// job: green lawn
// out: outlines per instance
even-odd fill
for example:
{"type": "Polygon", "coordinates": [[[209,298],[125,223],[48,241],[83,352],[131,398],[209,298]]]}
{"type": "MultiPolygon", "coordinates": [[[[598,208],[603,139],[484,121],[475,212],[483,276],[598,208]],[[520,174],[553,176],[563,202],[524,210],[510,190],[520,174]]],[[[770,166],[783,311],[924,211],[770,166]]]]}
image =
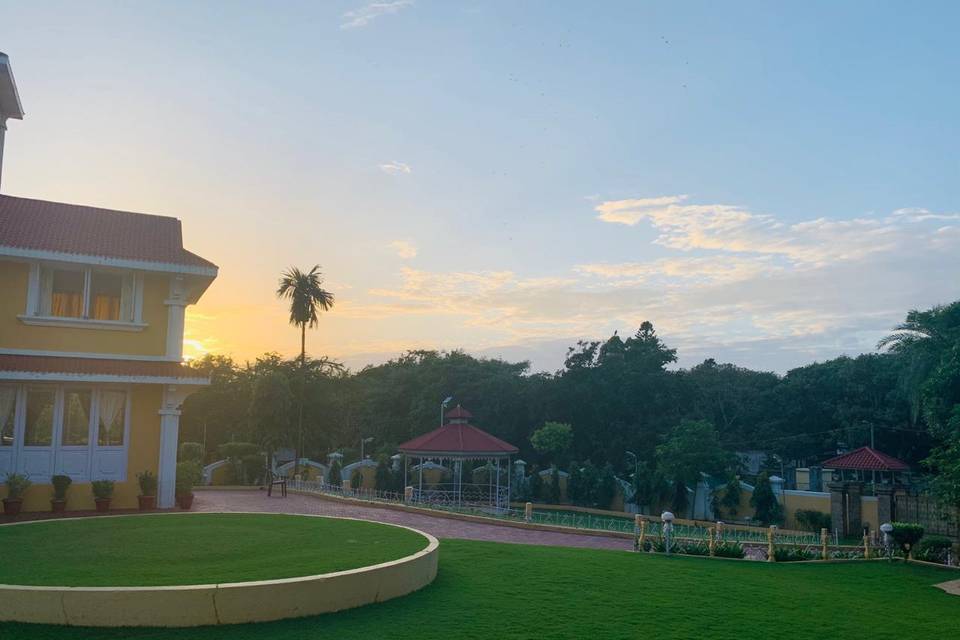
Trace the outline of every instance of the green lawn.
{"type": "Polygon", "coordinates": [[[0,527],[0,584],[78,586],[146,586],[227,582],[294,577],[349,569],[396,559],[424,549],[428,541],[422,536],[406,529],[366,522],[274,514],[175,514],[165,515],[47,521],[0,527]]]}
{"type": "Polygon", "coordinates": [[[626,552],[540,547],[444,539],[438,579],[424,590],[386,603],[318,617],[235,627],[171,630],[98,630],[0,624],[0,638],[13,639],[288,640],[323,637],[341,640],[487,638],[654,638],[658,640],[782,638],[942,639],[956,637],[960,600],[930,586],[934,583],[960,578],[960,572],[921,566],[875,562],[793,565],[657,556],[626,552]]]}

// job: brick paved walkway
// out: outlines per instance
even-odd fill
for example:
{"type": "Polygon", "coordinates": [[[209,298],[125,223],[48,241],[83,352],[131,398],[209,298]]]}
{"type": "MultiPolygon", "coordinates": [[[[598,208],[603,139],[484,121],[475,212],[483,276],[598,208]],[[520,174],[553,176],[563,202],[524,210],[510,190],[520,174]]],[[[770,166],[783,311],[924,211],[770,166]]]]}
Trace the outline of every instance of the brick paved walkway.
{"type": "Polygon", "coordinates": [[[541,545],[628,550],[632,548],[632,540],[581,534],[531,530],[456,520],[375,507],[346,504],[313,496],[290,494],[285,498],[275,496],[267,498],[265,491],[227,491],[205,490],[195,492],[193,511],[240,511],[313,514],[350,517],[409,526],[429,533],[439,538],[453,538],[541,545]]]}

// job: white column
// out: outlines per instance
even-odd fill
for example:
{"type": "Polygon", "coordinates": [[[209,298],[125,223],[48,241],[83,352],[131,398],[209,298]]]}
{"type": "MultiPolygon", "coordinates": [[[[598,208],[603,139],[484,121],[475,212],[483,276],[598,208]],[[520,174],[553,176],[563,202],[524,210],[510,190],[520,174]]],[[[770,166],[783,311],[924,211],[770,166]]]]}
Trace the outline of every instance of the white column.
{"type": "Polygon", "coordinates": [[[168,308],[168,316],[165,354],[167,358],[178,361],[182,359],[185,318],[185,308],[188,304],[187,299],[185,283],[183,276],[174,276],[170,281],[170,297],[164,301],[168,308]]]}
{"type": "Polygon", "coordinates": [[[174,504],[179,431],[180,405],[191,390],[180,389],[171,386],[164,389],[161,407],[158,412],[160,416],[160,446],[158,466],[158,508],[171,508],[174,504]]]}

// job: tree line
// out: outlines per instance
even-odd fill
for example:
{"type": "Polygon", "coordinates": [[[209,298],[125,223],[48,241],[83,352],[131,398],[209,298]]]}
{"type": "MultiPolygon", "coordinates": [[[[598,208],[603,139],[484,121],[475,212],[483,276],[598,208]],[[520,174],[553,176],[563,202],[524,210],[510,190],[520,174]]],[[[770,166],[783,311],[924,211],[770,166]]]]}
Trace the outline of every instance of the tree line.
{"type": "Polygon", "coordinates": [[[244,364],[222,355],[208,355],[189,364],[210,376],[213,384],[188,398],[183,407],[181,439],[203,442],[208,453],[227,442],[252,442],[269,450],[288,446],[321,461],[330,451],[341,451],[347,460],[358,458],[361,438],[374,438],[366,450],[376,455],[393,455],[398,444],[438,426],[440,401],[449,396],[475,414],[474,424],[517,446],[529,465],[580,469],[589,460],[591,470],[609,467],[622,477],[636,476],[640,492],[666,492],[663,480],[693,482],[700,471],[728,475],[738,466],[732,452],[754,450],[765,452],[772,472],[789,463],[816,464],[842,447],[853,448],[875,441],[875,447],[933,475],[933,489],[953,504],[960,504],[960,301],[922,311],[911,311],[874,353],[815,362],[780,375],[707,360],[690,368],[673,368],[677,351],[665,344],[648,321],[625,340],[616,334],[604,341],[582,341],[568,348],[563,368],[553,373],[530,373],[529,363],[471,356],[463,351],[417,350],[355,372],[328,358],[285,359],[271,352],[244,364]],[[538,446],[535,434],[546,422],[571,426],[563,447],[538,446]]]}

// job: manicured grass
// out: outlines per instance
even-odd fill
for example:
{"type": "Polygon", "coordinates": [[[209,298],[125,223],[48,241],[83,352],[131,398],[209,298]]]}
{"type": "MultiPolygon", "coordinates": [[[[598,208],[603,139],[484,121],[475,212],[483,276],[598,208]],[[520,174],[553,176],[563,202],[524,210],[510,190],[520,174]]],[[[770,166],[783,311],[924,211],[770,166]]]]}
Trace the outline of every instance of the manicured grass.
{"type": "Polygon", "coordinates": [[[273,514],[174,514],[47,521],[0,527],[0,584],[71,586],[147,586],[233,582],[294,577],[350,569],[392,560],[415,553],[428,545],[425,537],[406,529],[360,521],[273,514]]]}
{"type": "Polygon", "coordinates": [[[869,562],[834,564],[785,565],[636,554],[627,552],[539,547],[446,539],[441,543],[439,576],[432,585],[416,593],[381,604],[318,617],[254,625],[173,630],[86,629],[0,624],[0,636],[7,640],[27,639],[282,640],[327,637],[340,640],[486,638],[655,638],[659,640],[781,638],[942,639],[956,637],[960,600],[930,586],[934,583],[960,578],[960,572],[899,563],[869,562]]]}

